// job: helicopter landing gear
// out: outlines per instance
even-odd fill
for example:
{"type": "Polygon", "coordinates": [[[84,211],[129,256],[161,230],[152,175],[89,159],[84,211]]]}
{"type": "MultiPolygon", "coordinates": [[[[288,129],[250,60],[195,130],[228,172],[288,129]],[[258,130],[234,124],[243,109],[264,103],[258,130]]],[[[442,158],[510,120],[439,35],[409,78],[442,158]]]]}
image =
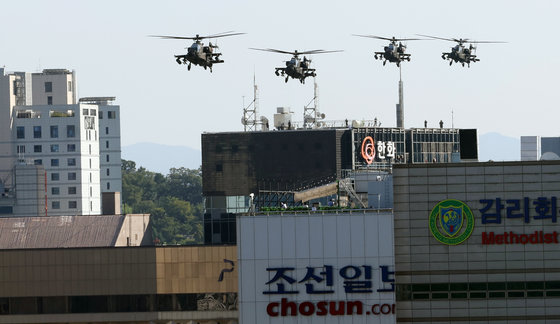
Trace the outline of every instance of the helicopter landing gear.
{"type": "Polygon", "coordinates": [[[212,66],[210,66],[210,71],[212,74],[212,66]]]}
{"type": "Polygon", "coordinates": [[[453,62],[454,61],[450,61],[449,64],[451,66],[453,62]]]}
{"type": "Polygon", "coordinates": [[[287,83],[289,78],[289,76],[286,76],[285,81],[285,83],[287,83]]]}
{"type": "Polygon", "coordinates": [[[386,64],[386,61],[387,60],[383,61],[383,66],[387,65],[386,64]]]}
{"type": "Polygon", "coordinates": [[[176,61],[178,64],[182,64],[181,60],[179,59],[181,58],[177,58],[176,61]]]}
{"type": "Polygon", "coordinates": [[[465,64],[463,62],[462,64],[463,68],[465,64]]]}
{"type": "Polygon", "coordinates": [[[400,67],[400,62],[396,62],[397,67],[400,67]]]}
{"type": "Polygon", "coordinates": [[[445,54],[444,54],[441,56],[444,61],[446,58],[445,54]]]}
{"type": "Polygon", "coordinates": [[[305,84],[305,79],[303,78],[304,79],[300,79],[300,83],[303,84],[305,84]]]}
{"type": "Polygon", "coordinates": [[[190,72],[191,69],[191,63],[189,63],[187,67],[190,72]]]}

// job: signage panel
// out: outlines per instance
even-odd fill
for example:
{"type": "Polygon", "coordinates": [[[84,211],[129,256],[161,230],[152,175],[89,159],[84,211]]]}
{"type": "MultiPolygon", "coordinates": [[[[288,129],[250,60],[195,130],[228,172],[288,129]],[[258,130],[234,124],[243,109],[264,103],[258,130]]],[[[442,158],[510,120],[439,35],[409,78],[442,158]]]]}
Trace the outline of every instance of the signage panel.
{"type": "Polygon", "coordinates": [[[238,218],[238,253],[240,272],[240,323],[394,323],[396,318],[393,235],[393,214],[364,213],[360,214],[341,213],[334,215],[311,215],[307,214],[274,216],[244,216],[238,218]]]}

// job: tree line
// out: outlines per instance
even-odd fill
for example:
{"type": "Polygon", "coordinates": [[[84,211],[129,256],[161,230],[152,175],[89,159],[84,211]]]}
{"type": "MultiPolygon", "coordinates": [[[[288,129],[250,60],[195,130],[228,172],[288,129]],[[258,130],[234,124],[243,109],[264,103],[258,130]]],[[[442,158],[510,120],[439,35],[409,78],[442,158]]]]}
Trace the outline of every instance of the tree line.
{"type": "Polygon", "coordinates": [[[123,159],[121,164],[122,172],[122,196],[124,213],[140,213],[151,214],[154,244],[170,244],[174,245],[199,244],[203,243],[203,227],[202,223],[203,217],[202,180],[201,169],[171,168],[168,175],[149,171],[142,167],[136,169],[136,162],[123,159]]]}

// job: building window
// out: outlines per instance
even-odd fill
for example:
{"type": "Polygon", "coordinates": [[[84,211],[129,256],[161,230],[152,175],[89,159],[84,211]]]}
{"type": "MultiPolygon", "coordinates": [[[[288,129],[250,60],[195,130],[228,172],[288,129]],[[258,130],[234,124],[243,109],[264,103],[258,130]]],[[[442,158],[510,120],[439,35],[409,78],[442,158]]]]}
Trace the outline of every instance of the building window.
{"type": "Polygon", "coordinates": [[[110,111],[106,112],[108,113],[108,118],[111,119],[115,119],[116,117],[116,112],[114,111],[110,111]]]}
{"type": "Polygon", "coordinates": [[[110,176],[110,169],[106,169],[106,175],[109,176],[110,176]]]}
{"type": "Polygon", "coordinates": [[[76,166],[76,159],[74,158],[68,158],[67,161],[67,165],[70,166],[76,166]]]}
{"type": "Polygon", "coordinates": [[[109,141],[106,141],[106,148],[109,148],[109,141]]]}
{"type": "Polygon", "coordinates": [[[76,192],[76,187],[68,187],[68,194],[71,195],[75,195],[77,191],[76,192]]]}
{"type": "Polygon", "coordinates": [[[74,138],[75,136],[75,125],[67,125],[66,129],[67,131],[67,137],[70,138],[74,138]]]}
{"type": "Polygon", "coordinates": [[[109,162],[110,160],[110,158],[108,154],[106,156],[106,162],[109,162]]]}
{"type": "Polygon", "coordinates": [[[96,110],[92,109],[90,109],[90,116],[96,116],[97,115],[96,110]]]}
{"type": "Polygon", "coordinates": [[[109,133],[109,127],[105,127],[105,134],[108,135],[109,133]]]}
{"type": "Polygon", "coordinates": [[[106,186],[107,190],[110,190],[110,182],[107,182],[106,186]]]}
{"type": "Polygon", "coordinates": [[[24,126],[17,126],[16,131],[17,139],[24,139],[25,137],[25,131],[24,126]]]}
{"type": "Polygon", "coordinates": [[[51,194],[54,195],[59,195],[60,193],[60,188],[58,187],[52,187],[51,190],[51,194]]]}
{"type": "Polygon", "coordinates": [[[89,111],[88,109],[83,109],[83,115],[87,116],[89,111]]]}
{"type": "Polygon", "coordinates": [[[68,204],[68,208],[71,209],[76,209],[77,207],[77,201],[69,201],[68,204]]]}
{"type": "Polygon", "coordinates": [[[92,187],[88,188],[90,189],[90,197],[92,197],[93,196],[92,187]]]}
{"type": "Polygon", "coordinates": [[[216,172],[222,172],[223,170],[223,165],[221,164],[216,164],[216,172]]]}
{"type": "Polygon", "coordinates": [[[72,81],[68,81],[68,92],[72,92],[72,81]]]}
{"type": "Polygon", "coordinates": [[[53,138],[58,138],[58,126],[50,126],[50,137],[53,138]]]}
{"type": "Polygon", "coordinates": [[[50,147],[50,151],[53,152],[59,152],[59,145],[57,144],[51,144],[50,147]]]}
{"type": "Polygon", "coordinates": [[[25,153],[25,145],[18,145],[17,147],[17,151],[18,155],[20,153],[25,153]]]}
{"type": "Polygon", "coordinates": [[[51,173],[51,181],[58,181],[60,178],[59,173],[51,173]]]}
{"type": "Polygon", "coordinates": [[[103,119],[103,111],[99,111],[99,116],[98,117],[99,119],[103,119]]]}
{"type": "Polygon", "coordinates": [[[45,92],[47,93],[51,93],[52,91],[52,82],[45,82],[45,92]]]}
{"type": "Polygon", "coordinates": [[[35,159],[34,161],[34,165],[42,165],[42,159],[35,159]]]}
{"type": "Polygon", "coordinates": [[[42,151],[42,145],[34,145],[34,152],[37,153],[41,153],[42,151]]]}
{"type": "Polygon", "coordinates": [[[51,166],[54,167],[58,167],[59,165],[59,159],[51,159],[51,166]]]}
{"type": "Polygon", "coordinates": [[[41,138],[42,136],[42,131],[41,126],[34,126],[33,129],[34,138],[41,138]]]}
{"type": "Polygon", "coordinates": [[[53,103],[53,98],[52,96],[48,96],[47,99],[47,105],[52,105],[53,103]]]}
{"type": "Polygon", "coordinates": [[[67,144],[67,152],[75,152],[76,150],[76,145],[74,144],[67,144]]]}
{"type": "Polygon", "coordinates": [[[76,172],[69,172],[68,175],[68,180],[76,180],[76,172]]]}
{"type": "Polygon", "coordinates": [[[52,209],[60,209],[60,202],[58,201],[53,201],[52,204],[52,209]]]}

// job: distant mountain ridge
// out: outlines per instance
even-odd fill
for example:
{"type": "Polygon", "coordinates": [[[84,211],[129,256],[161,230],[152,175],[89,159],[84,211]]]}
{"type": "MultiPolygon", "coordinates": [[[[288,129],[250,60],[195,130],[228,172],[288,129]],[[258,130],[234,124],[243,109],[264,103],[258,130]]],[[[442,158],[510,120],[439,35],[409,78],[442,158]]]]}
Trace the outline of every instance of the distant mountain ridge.
{"type": "MultiPolygon", "coordinates": [[[[201,165],[201,151],[184,146],[173,146],[146,142],[144,143],[138,143],[122,147],[122,158],[136,162],[137,167],[143,167],[150,171],[164,174],[168,174],[170,168],[177,168],[184,167],[190,169],[198,169],[201,165]]],[[[509,137],[493,132],[478,136],[479,157],[479,161],[484,162],[491,160],[494,161],[516,161],[520,160],[520,138],[509,137]]]]}
{"type": "Polygon", "coordinates": [[[130,160],[136,163],[137,168],[143,167],[149,171],[160,173],[165,175],[169,173],[169,168],[177,168],[184,167],[190,169],[198,169],[201,165],[201,151],[184,146],[176,146],[144,142],[125,146],[122,146],[122,158],[126,160],[130,160]]]}
{"type": "Polygon", "coordinates": [[[484,162],[491,160],[496,162],[501,161],[519,161],[521,156],[520,137],[516,138],[505,136],[494,132],[479,135],[479,141],[478,145],[479,149],[479,161],[484,162]]]}

